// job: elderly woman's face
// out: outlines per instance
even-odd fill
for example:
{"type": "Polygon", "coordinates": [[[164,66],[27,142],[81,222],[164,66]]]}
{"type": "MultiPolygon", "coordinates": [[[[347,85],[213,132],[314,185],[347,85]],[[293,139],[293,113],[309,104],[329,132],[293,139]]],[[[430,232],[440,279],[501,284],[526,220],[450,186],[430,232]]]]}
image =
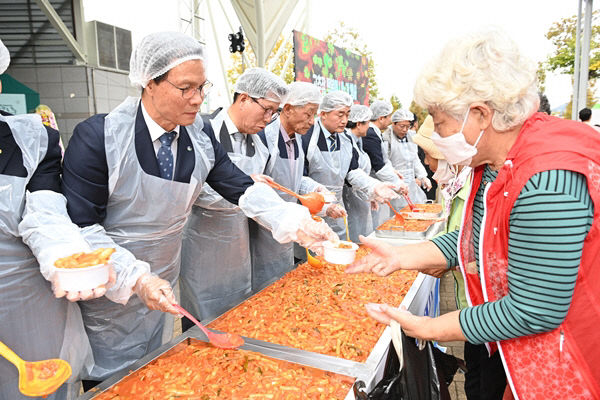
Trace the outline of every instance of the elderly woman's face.
{"type": "Polygon", "coordinates": [[[199,110],[204,98],[199,90],[194,90],[193,95],[189,98],[185,99],[182,92],[200,88],[206,82],[205,71],[203,61],[199,60],[191,60],[182,63],[171,69],[167,74],[166,79],[162,80],[158,84],[152,80],[148,84],[145,90],[145,94],[149,95],[151,106],[157,115],[156,122],[164,128],[169,129],[167,126],[179,125],[186,126],[193,123],[199,110]]]}
{"type": "Polygon", "coordinates": [[[430,155],[427,151],[424,151],[425,154],[424,163],[429,166],[429,167],[432,172],[436,172],[437,171],[438,163],[438,159],[435,158],[431,156],[430,155]]]}

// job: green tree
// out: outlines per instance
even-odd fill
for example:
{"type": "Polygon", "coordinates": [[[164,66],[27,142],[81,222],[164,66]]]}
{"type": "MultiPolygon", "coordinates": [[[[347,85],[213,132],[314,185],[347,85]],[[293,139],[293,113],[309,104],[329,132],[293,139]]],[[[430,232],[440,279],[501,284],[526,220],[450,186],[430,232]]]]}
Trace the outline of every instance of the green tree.
{"type": "MultiPolygon", "coordinates": [[[[232,86],[236,82],[239,76],[243,73],[243,69],[249,68],[257,65],[256,57],[254,52],[248,41],[246,39],[245,48],[245,54],[251,65],[247,65],[247,63],[242,64],[242,57],[240,53],[235,53],[230,55],[230,59],[232,66],[226,71],[228,83],[232,86]]],[[[265,63],[266,66],[271,65],[273,57],[278,53],[280,47],[285,44],[285,47],[279,57],[275,62],[271,71],[279,77],[289,55],[293,56],[293,45],[291,40],[285,43],[285,37],[281,34],[265,63]]],[[[286,83],[290,83],[294,81],[294,68],[293,57],[289,64],[283,77],[283,79],[286,83]]]]}
{"type": "Polygon", "coordinates": [[[347,49],[357,54],[368,57],[368,67],[367,71],[369,82],[369,100],[371,104],[377,98],[379,92],[376,77],[374,60],[372,54],[367,45],[360,37],[354,28],[347,26],[342,21],[339,26],[330,30],[324,39],[325,42],[331,43],[339,47],[347,49]]]}
{"type": "MultiPolygon", "coordinates": [[[[538,71],[538,79],[542,78],[545,82],[545,72],[549,71],[574,75],[576,40],[576,27],[577,17],[573,16],[568,18],[564,18],[557,22],[553,23],[546,34],[546,38],[550,40],[555,47],[553,54],[549,55],[543,65],[544,72],[538,71]]],[[[597,78],[600,77],[600,27],[598,24],[600,17],[600,10],[595,10],[592,15],[589,61],[589,80],[587,96],[588,104],[593,105],[596,101],[593,95],[596,90],[597,78]]],[[[571,118],[571,100],[566,112],[565,118],[571,118]]]]}
{"type": "Polygon", "coordinates": [[[394,112],[397,110],[402,108],[402,105],[400,100],[397,95],[392,95],[390,98],[390,103],[392,104],[394,112]]]}
{"type": "Polygon", "coordinates": [[[423,108],[416,104],[413,99],[409,108],[409,111],[416,115],[419,123],[419,126],[423,123],[424,119],[429,115],[427,109],[423,108]]]}

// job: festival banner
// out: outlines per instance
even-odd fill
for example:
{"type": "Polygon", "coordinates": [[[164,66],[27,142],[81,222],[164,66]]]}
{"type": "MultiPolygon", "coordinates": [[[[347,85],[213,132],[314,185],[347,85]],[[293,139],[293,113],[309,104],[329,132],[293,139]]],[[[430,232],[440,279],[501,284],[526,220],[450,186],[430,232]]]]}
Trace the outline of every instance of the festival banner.
{"type": "Polygon", "coordinates": [[[350,94],[356,103],[369,105],[368,70],[368,60],[366,56],[362,56],[331,44],[314,38],[301,32],[293,31],[294,49],[295,81],[311,82],[320,88],[323,94],[335,90],[341,90],[350,94]]]}

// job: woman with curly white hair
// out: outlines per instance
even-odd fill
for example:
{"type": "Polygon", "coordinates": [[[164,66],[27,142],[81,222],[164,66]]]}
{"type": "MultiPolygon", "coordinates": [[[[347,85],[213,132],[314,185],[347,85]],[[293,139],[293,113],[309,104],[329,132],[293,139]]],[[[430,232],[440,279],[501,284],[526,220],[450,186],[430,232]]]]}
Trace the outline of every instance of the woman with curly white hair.
{"type": "Polygon", "coordinates": [[[369,313],[381,322],[398,321],[407,335],[422,339],[445,341],[461,340],[471,343],[465,357],[470,370],[465,386],[468,398],[501,398],[508,381],[515,399],[583,399],[600,398],[600,370],[594,362],[600,355],[597,328],[600,323],[600,270],[596,264],[600,253],[600,139],[592,127],[536,112],[538,105],[535,65],[521,54],[515,43],[499,30],[490,30],[467,35],[448,43],[440,55],[424,69],[415,86],[415,100],[432,114],[435,130],[432,139],[450,164],[471,166],[474,170],[472,188],[466,204],[461,228],[427,242],[397,248],[362,239],[374,252],[348,268],[348,272],[373,272],[383,276],[401,268],[431,272],[436,269],[459,267],[464,277],[469,307],[434,318],[421,317],[384,305],[368,305],[369,313]]]}

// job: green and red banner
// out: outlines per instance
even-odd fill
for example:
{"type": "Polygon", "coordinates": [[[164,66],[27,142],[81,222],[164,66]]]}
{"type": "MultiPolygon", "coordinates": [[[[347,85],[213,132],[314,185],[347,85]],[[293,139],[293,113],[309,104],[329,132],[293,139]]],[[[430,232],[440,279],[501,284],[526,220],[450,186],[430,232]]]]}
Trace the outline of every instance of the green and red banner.
{"type": "Polygon", "coordinates": [[[320,88],[323,93],[336,90],[341,90],[350,94],[356,103],[369,105],[368,70],[368,60],[366,56],[362,56],[331,44],[314,38],[301,32],[294,31],[294,48],[295,80],[300,81],[311,82],[320,88]]]}

